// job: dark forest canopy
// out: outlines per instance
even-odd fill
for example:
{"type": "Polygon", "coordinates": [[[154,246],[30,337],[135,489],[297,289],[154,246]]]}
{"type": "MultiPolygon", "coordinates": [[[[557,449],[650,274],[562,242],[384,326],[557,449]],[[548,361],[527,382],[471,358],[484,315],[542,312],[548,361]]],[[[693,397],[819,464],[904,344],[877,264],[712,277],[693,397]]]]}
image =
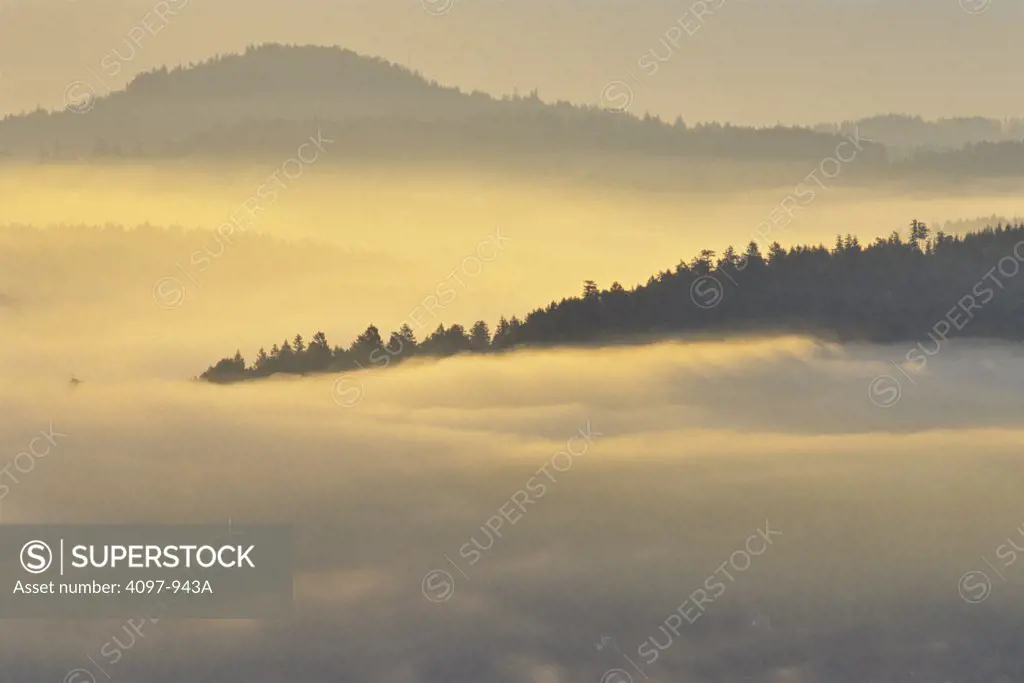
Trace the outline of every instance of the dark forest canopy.
{"type": "Polygon", "coordinates": [[[628,290],[615,282],[606,290],[587,280],[581,294],[532,311],[523,318],[501,318],[493,331],[483,320],[469,326],[440,324],[426,339],[418,341],[407,323],[385,339],[373,324],[347,347],[331,347],[322,331],[306,342],[300,335],[258,353],[251,365],[239,353],[210,367],[200,378],[216,382],[230,382],[282,373],[337,372],[382,367],[411,358],[443,358],[462,353],[492,353],[525,346],[547,346],[599,343],[639,337],[650,339],[683,333],[772,331],[801,332],[849,341],[923,343],[933,346],[942,339],[960,336],[1024,339],[1024,275],[1017,276],[1024,258],[1024,223],[991,227],[959,237],[932,230],[915,219],[905,240],[897,232],[864,246],[853,235],[837,236],[834,246],[802,246],[785,249],[775,241],[764,255],[753,241],[741,252],[730,247],[720,256],[709,250],[628,290]]]}

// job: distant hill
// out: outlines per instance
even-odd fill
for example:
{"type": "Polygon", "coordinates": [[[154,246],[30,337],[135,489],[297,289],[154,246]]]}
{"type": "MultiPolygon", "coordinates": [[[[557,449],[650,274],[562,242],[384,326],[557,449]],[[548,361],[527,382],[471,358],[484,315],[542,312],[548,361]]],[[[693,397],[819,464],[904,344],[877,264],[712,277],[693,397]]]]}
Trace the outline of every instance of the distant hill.
{"type": "Polygon", "coordinates": [[[80,162],[175,158],[229,160],[272,157],[278,161],[319,130],[336,144],[326,163],[361,163],[381,161],[485,162],[497,168],[542,172],[573,167],[607,182],[701,190],[744,187],[795,185],[807,174],[837,155],[837,148],[853,136],[862,148],[832,184],[874,185],[893,181],[939,185],[953,190],[967,178],[1024,177],[1024,122],[973,118],[927,122],[918,117],[884,116],[810,128],[789,127],[753,128],[714,123],[689,126],[680,118],[670,123],[651,116],[605,110],[598,106],[543,101],[538,93],[500,97],[443,86],[401,66],[337,47],[266,45],[172,69],[162,68],[139,75],[123,90],[92,99],[88,82],[78,82],[69,91],[69,107],[62,111],[36,111],[0,120],[0,163],[80,162]]]}
{"type": "Polygon", "coordinates": [[[859,129],[863,136],[891,148],[894,157],[903,157],[915,150],[950,151],[981,143],[993,143],[1024,140],[1024,119],[1018,118],[1001,120],[981,117],[969,117],[947,118],[930,121],[918,116],[888,114],[837,123],[827,123],[814,126],[815,131],[830,134],[847,134],[859,129]]]}
{"type": "MultiPolygon", "coordinates": [[[[471,158],[498,153],[612,152],[664,157],[816,162],[832,153],[843,137],[784,127],[758,129],[716,125],[687,127],[681,119],[672,123],[563,102],[547,103],[535,91],[527,96],[498,98],[441,85],[403,67],[336,47],[270,45],[249,48],[244,54],[219,56],[197,64],[147,72],[136,77],[125,89],[94,100],[88,98],[89,86],[77,84],[69,109],[57,112],[37,111],[0,120],[0,158],[45,161],[88,158],[205,156],[224,157],[276,154],[293,146],[319,127],[350,154],[392,157],[471,158]]],[[[881,149],[865,155],[883,158],[881,149]]]]}

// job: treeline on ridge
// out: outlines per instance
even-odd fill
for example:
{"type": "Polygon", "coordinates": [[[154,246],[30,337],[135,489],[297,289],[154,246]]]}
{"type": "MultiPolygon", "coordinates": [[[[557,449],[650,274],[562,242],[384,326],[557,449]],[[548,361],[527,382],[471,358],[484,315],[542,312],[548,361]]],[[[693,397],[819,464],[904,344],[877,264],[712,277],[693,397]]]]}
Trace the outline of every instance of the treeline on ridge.
{"type": "Polygon", "coordinates": [[[502,317],[493,332],[485,321],[478,321],[467,330],[463,325],[440,326],[421,342],[406,324],[385,340],[372,324],[347,347],[331,346],[323,332],[317,332],[308,343],[299,335],[267,350],[261,348],[253,362],[248,364],[240,352],[209,367],[200,378],[216,382],[231,382],[285,373],[339,372],[385,366],[414,357],[443,358],[462,353],[494,353],[525,345],[542,346],[596,343],[640,335],[654,338],[676,333],[715,331],[786,331],[828,335],[850,341],[890,342],[923,340],[945,318],[956,334],[1017,340],[1024,337],[1024,277],[1016,278],[1024,257],[1024,223],[991,227],[959,237],[938,231],[933,235],[925,224],[914,220],[907,240],[895,232],[865,247],[852,235],[838,236],[831,250],[823,245],[785,248],[775,241],[764,256],[754,241],[741,253],[728,247],[719,258],[710,249],[627,290],[617,282],[602,290],[592,281],[585,282],[581,296],[567,298],[530,312],[524,319],[502,317]]]}

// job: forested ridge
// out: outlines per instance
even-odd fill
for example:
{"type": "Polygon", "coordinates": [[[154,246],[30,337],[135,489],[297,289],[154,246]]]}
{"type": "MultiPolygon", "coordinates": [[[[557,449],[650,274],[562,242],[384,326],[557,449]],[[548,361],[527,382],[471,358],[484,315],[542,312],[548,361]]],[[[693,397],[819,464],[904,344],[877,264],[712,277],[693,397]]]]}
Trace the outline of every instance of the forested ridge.
{"type": "Polygon", "coordinates": [[[579,103],[543,99],[537,90],[498,96],[445,85],[401,65],[336,47],[266,44],[192,64],[158,68],[137,75],[124,89],[109,93],[100,81],[76,81],[63,110],[25,112],[0,119],[0,164],[110,164],[176,160],[253,160],[289,154],[315,130],[334,142],[330,163],[456,162],[491,163],[507,169],[510,158],[536,172],[587,163],[622,181],[624,168],[641,163],[677,163],[662,175],[646,172],[644,182],[692,190],[748,184],[788,185],[796,172],[789,165],[820,164],[849,139],[857,140],[856,163],[847,165],[837,183],[851,185],[903,182],[952,186],[968,179],[1024,177],[1024,120],[971,118],[925,121],[917,117],[890,115],[809,128],[796,126],[746,127],[725,123],[664,120],[631,106],[624,112],[603,102],[579,103]],[[745,182],[734,167],[712,182],[701,176],[715,173],[711,163],[757,165],[753,177],[745,182]]]}
{"type": "Polygon", "coordinates": [[[742,252],[730,247],[719,256],[709,249],[649,278],[646,283],[627,289],[616,282],[605,290],[586,280],[581,294],[531,311],[524,317],[501,318],[493,329],[482,319],[469,327],[441,324],[426,338],[418,341],[408,323],[385,338],[372,324],[348,346],[331,346],[323,332],[316,332],[308,342],[300,335],[258,352],[253,362],[247,362],[240,351],[208,368],[200,378],[216,382],[231,382],[285,373],[340,372],[386,366],[412,358],[443,358],[462,353],[493,353],[525,346],[550,346],[607,342],[633,337],[655,338],[682,333],[801,332],[851,341],[933,343],[940,335],[1024,339],[1024,276],[1017,277],[1024,258],[1024,223],[1003,224],[958,236],[932,230],[915,219],[906,238],[896,232],[863,246],[854,235],[837,236],[834,245],[784,247],[774,241],[765,255],[753,240],[742,252]]]}
{"type": "MultiPolygon", "coordinates": [[[[99,84],[82,83],[76,99],[61,111],[38,110],[0,119],[0,159],[34,159],[41,162],[249,155],[290,150],[312,130],[321,129],[350,154],[368,153],[370,158],[430,154],[455,159],[508,150],[619,151],[665,156],[818,161],[847,137],[791,126],[756,128],[711,123],[689,127],[680,117],[672,121],[611,111],[601,105],[542,100],[537,90],[498,97],[441,84],[403,66],[336,47],[267,44],[248,48],[244,54],[221,55],[196,64],[159,68],[137,75],[123,90],[107,94],[99,84]]],[[[885,161],[880,145],[870,153],[877,164],[885,161]]]]}

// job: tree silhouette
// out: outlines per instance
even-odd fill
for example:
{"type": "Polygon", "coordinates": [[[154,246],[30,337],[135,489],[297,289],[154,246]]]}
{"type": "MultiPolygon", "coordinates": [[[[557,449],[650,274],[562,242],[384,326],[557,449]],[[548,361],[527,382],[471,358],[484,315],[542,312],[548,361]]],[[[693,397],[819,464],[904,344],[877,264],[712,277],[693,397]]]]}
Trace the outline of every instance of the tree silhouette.
{"type": "Polygon", "coordinates": [[[932,235],[925,223],[913,220],[906,243],[897,232],[864,247],[854,235],[837,236],[833,247],[801,245],[784,249],[777,241],[769,245],[767,260],[753,241],[741,257],[730,246],[715,264],[713,251],[704,250],[687,265],[681,260],[673,271],[665,270],[628,290],[617,282],[602,292],[591,279],[584,282],[581,296],[566,298],[529,312],[525,319],[500,317],[492,336],[485,321],[477,321],[468,332],[460,324],[440,325],[419,344],[408,324],[390,335],[386,348],[376,327],[371,325],[347,348],[330,348],[325,334],[317,331],[306,348],[300,335],[273,348],[268,356],[261,348],[252,366],[246,366],[240,351],[208,368],[201,378],[223,383],[282,372],[343,371],[394,364],[414,356],[442,358],[461,353],[492,353],[520,347],[599,342],[618,339],[625,335],[653,335],[706,330],[804,331],[844,339],[876,342],[917,341],[947,328],[957,334],[1024,340],[1024,277],[1015,277],[1024,257],[1024,223],[1001,224],[957,236],[940,229],[932,235]],[[700,277],[717,274],[723,268],[718,284],[726,288],[711,307],[698,306],[693,293],[700,277]]]}
{"type": "Polygon", "coordinates": [[[489,328],[486,322],[482,320],[478,320],[471,329],[470,338],[470,348],[476,352],[484,352],[490,347],[491,339],[489,328]]]}

